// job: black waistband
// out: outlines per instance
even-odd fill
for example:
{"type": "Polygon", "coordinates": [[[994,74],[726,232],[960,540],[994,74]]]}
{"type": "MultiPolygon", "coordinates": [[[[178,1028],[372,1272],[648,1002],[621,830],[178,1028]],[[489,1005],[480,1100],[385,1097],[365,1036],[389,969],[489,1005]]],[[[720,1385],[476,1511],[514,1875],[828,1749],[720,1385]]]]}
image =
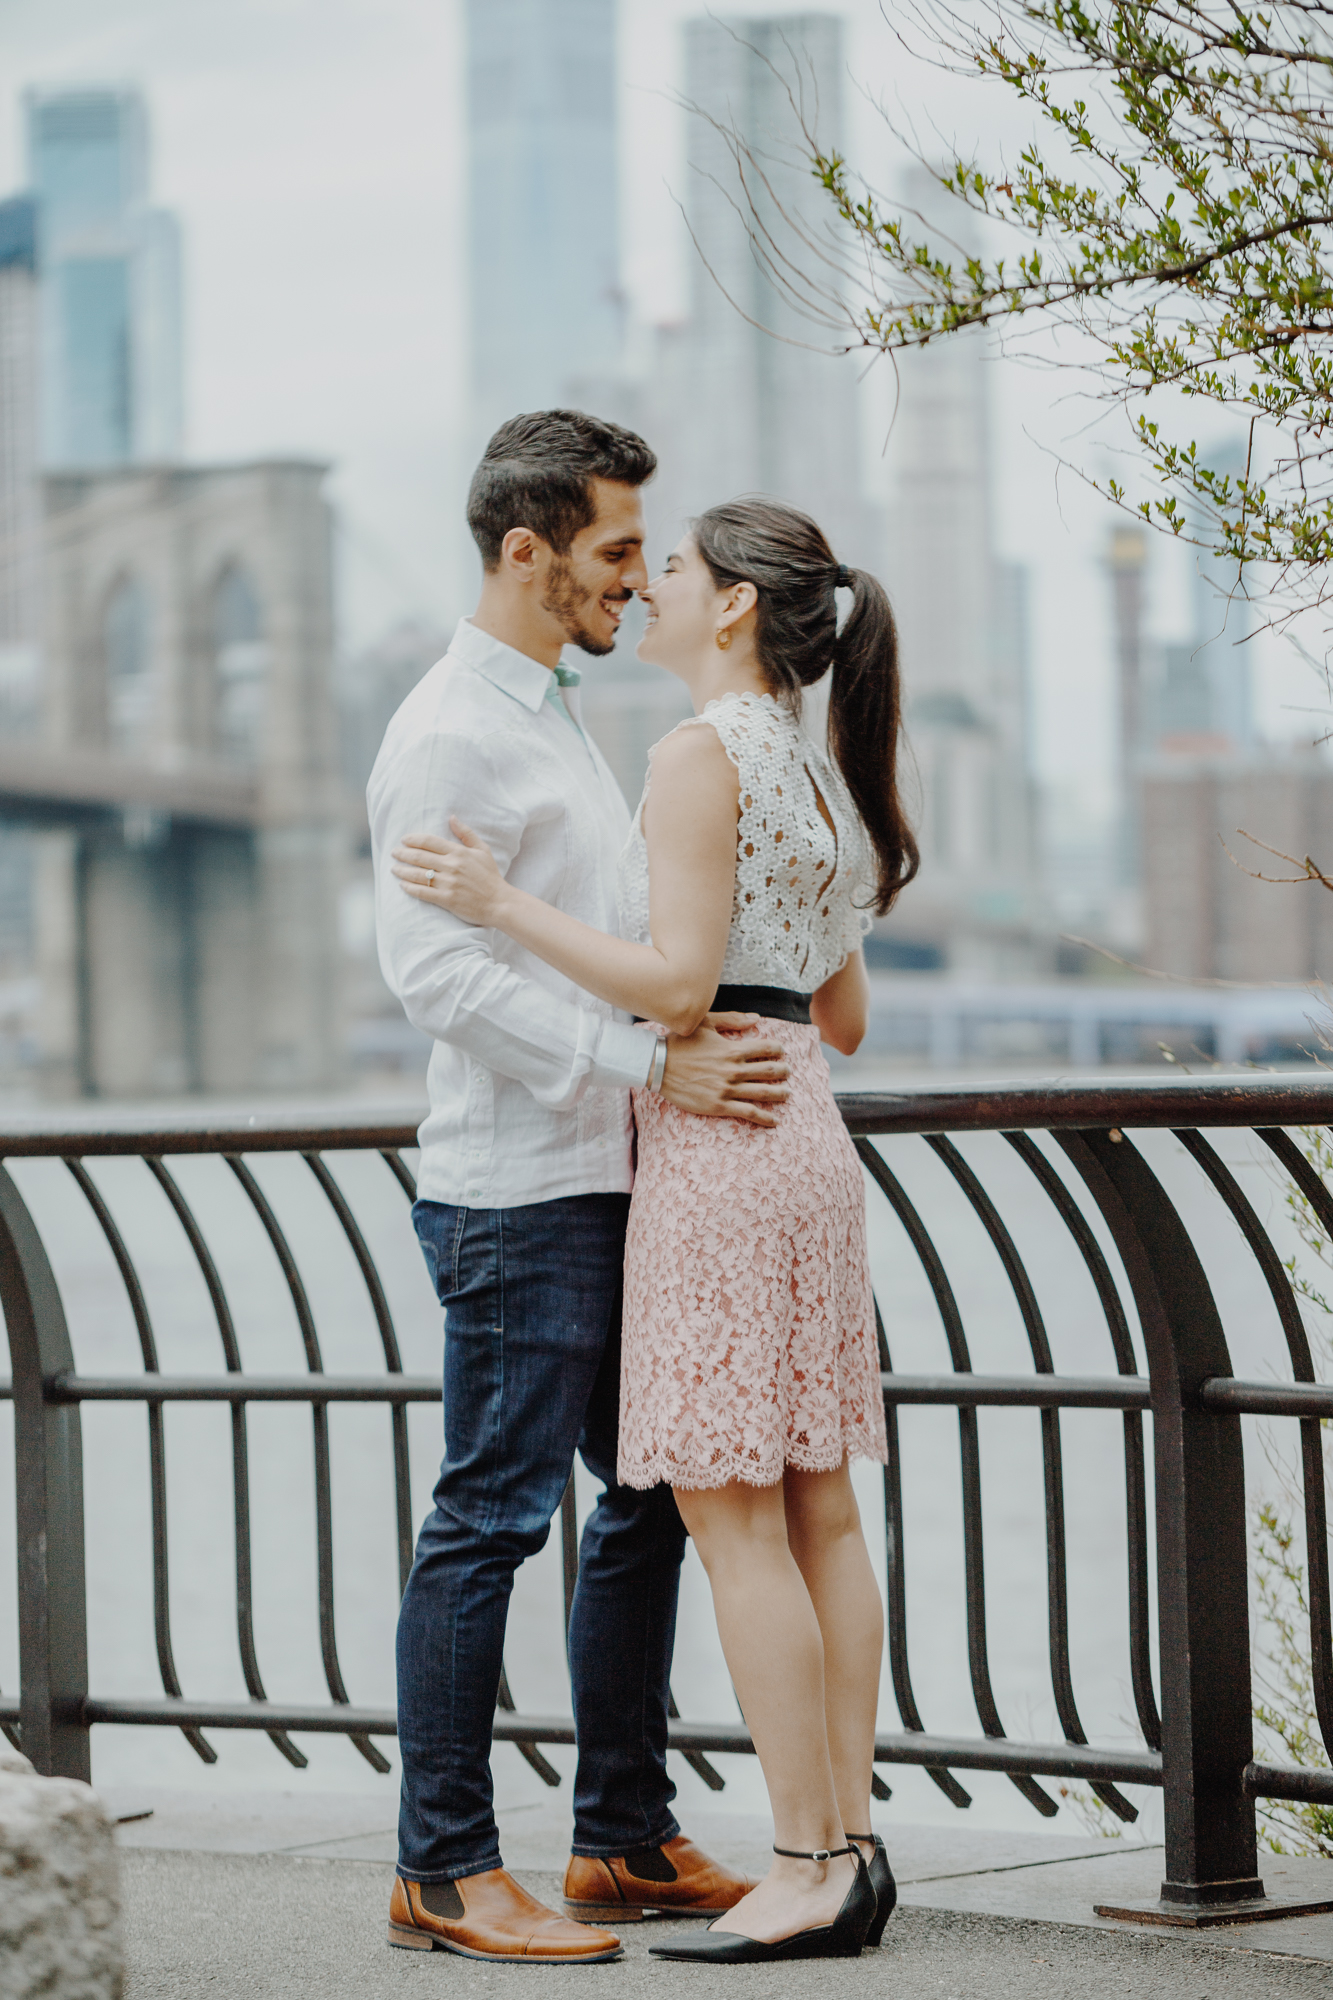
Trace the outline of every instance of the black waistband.
{"type": "Polygon", "coordinates": [[[812,995],[780,988],[760,985],[737,984],[719,986],[711,1004],[711,1012],[731,1011],[753,1013],[764,1017],[806,1024],[811,1022],[810,1004],[812,995]]]}

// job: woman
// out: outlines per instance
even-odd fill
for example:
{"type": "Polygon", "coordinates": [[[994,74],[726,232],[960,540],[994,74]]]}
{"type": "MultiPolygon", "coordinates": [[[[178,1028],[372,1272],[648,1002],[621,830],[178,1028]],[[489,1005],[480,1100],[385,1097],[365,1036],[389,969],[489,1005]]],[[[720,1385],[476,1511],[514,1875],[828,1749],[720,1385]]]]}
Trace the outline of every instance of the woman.
{"type": "Polygon", "coordinates": [[[606,937],[508,885],[481,841],[454,821],[455,843],[423,837],[396,850],[395,870],[408,892],[503,932],[608,1003],[685,1034],[711,1009],[749,1009],[788,1054],[791,1093],[770,1128],[684,1114],[647,1087],[635,1093],[638,1165],[626,1247],[619,1479],[636,1487],[668,1481],[710,1579],[725,1657],[768,1784],[777,1837],[770,1874],[708,1930],[653,1949],[661,1956],[741,1962],[853,1954],[880,1937],[895,1894],[883,1847],[867,1829],[884,1616],[849,1477],[851,1457],[887,1458],[859,1163],[836,1107],[820,1039],[849,1054],[865,1034],[868,994],[861,940],[870,909],[886,912],[918,863],[895,783],[901,708],[892,613],[874,577],[840,567],[815,523],[786,505],[744,500],[704,513],[644,593],[649,619],[638,653],[684,680],[697,712],[658,744],[620,872],[621,937],[606,937]],[[828,759],[799,729],[800,695],[831,668],[828,759]],[[851,590],[851,609],[838,632],[836,589],[851,590]]]}

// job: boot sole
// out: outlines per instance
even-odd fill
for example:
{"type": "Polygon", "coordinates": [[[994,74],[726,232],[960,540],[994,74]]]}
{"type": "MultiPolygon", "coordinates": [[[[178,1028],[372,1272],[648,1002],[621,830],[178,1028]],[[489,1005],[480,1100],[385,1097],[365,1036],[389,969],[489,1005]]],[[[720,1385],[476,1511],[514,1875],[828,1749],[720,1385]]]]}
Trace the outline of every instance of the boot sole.
{"type": "Polygon", "coordinates": [[[432,1934],[389,1922],[387,1943],[394,1948],[414,1950],[440,1949],[485,1962],[535,1964],[576,1964],[611,1961],[623,1957],[622,1947],[601,1952],[583,1953],[566,1957],[557,1955],[513,1954],[481,1952],[432,1934]]]}
{"type": "Polygon", "coordinates": [[[711,1919],[727,1913],[731,1905],[713,1907],[679,1906],[650,1904],[638,1905],[575,1902],[563,1899],[564,1914],[578,1923],[626,1923],[643,1921],[648,1918],[711,1919]]]}

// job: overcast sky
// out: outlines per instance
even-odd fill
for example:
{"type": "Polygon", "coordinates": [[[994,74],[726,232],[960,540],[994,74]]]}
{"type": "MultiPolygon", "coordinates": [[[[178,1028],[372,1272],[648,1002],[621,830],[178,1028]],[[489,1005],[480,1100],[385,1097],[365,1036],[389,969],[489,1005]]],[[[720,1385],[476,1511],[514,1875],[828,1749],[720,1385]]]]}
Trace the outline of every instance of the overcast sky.
{"type": "MultiPolygon", "coordinates": [[[[189,447],[192,457],[223,459],[287,451],[328,458],[339,516],[344,642],[358,645],[404,613],[449,619],[465,608],[473,581],[458,555],[457,523],[468,476],[455,440],[463,371],[461,9],[455,0],[115,0],[0,0],[0,189],[22,182],[18,93],[27,82],[134,81],[147,91],[153,127],[155,199],[179,212],[185,236],[189,447]]],[[[1088,412],[1061,400],[1051,377],[1002,362],[995,367],[996,511],[1003,552],[1032,566],[1038,751],[1043,768],[1061,778],[1097,780],[1109,767],[1111,719],[1107,591],[1099,560],[1112,520],[1104,504],[1058,470],[1051,452],[1068,449],[1088,412]]],[[[703,10],[696,0],[621,0],[623,268],[633,310],[647,323],[680,313],[689,248],[673,202],[683,183],[681,114],[673,108],[680,20],[703,10]]],[[[846,0],[850,70],[860,91],[911,111],[945,138],[959,130],[986,148],[1021,144],[1023,130],[994,86],[953,83],[905,54],[873,0],[846,0]]],[[[854,84],[849,153],[884,185],[903,156],[854,84]]],[[[1268,728],[1285,734],[1301,726],[1280,704],[1308,699],[1296,669],[1273,659],[1262,674],[1261,709],[1268,728]]],[[[1165,636],[1181,635],[1184,578],[1168,556],[1156,564],[1154,622],[1165,636]]],[[[867,392],[867,463],[874,476],[887,406],[887,377],[867,392]]],[[[738,1],[728,13],[797,12],[738,1]]]]}

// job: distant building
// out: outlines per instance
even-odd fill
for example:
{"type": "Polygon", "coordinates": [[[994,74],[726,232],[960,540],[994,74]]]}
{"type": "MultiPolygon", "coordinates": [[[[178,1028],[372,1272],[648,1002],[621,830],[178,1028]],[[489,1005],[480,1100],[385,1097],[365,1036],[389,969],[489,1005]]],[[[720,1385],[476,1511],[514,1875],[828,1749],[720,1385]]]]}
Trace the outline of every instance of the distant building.
{"type": "MultiPolygon", "coordinates": [[[[1333,769],[1317,754],[1266,748],[1256,740],[1248,640],[1256,623],[1244,588],[1221,560],[1204,548],[1192,549],[1192,632],[1187,639],[1156,648],[1140,647],[1147,668],[1128,798],[1137,803],[1145,956],[1150,967],[1180,975],[1263,981],[1333,977],[1333,895],[1321,888],[1259,882],[1253,875],[1291,876],[1308,853],[1333,873],[1333,769]],[[1296,868],[1255,846],[1244,834],[1296,858],[1296,868]]],[[[1243,462],[1234,454],[1208,454],[1225,472],[1240,473],[1243,462]]]]}
{"type": "MultiPolygon", "coordinates": [[[[1227,563],[1206,547],[1190,548],[1192,633],[1186,641],[1163,647],[1152,702],[1145,716],[1147,750],[1250,754],[1256,747],[1249,640],[1257,627],[1247,590],[1235,565],[1227,563]]],[[[1232,447],[1209,451],[1207,456],[1216,469],[1235,478],[1244,474],[1244,455],[1232,447]]],[[[1199,531],[1207,533],[1207,523],[1198,521],[1199,531]]]]}
{"type": "Polygon", "coordinates": [[[360,803],[390,719],[423,675],[447,650],[450,635],[417,620],[404,620],[343,664],[339,677],[338,700],[342,774],[349,793],[360,803]]]}
{"type": "Polygon", "coordinates": [[[465,13],[471,361],[473,445],[477,453],[501,420],[517,412],[561,405],[574,378],[611,375],[620,363],[623,312],[620,280],[614,0],[467,0],[465,13]]]}
{"type": "Polygon", "coordinates": [[[183,449],[183,411],[179,238],[174,216],[150,205],[147,112],[142,95],[132,88],[54,88],[29,90],[24,99],[29,186],[37,203],[42,277],[41,437],[44,462],[55,469],[174,461],[183,449]]]}
{"type": "Polygon", "coordinates": [[[37,410],[40,338],[36,206],[27,196],[0,202],[0,727],[15,729],[31,721],[37,698],[41,612],[41,500],[38,478],[37,410]]]}
{"type": "Polygon", "coordinates": [[[1145,959],[1152,969],[1187,978],[1215,978],[1256,982],[1333,980],[1333,894],[1318,884],[1257,881],[1249,871],[1271,877],[1300,876],[1302,859],[1308,854],[1333,877],[1333,770],[1317,755],[1307,752],[1290,756],[1180,755],[1149,760],[1142,777],[1145,959]],[[1257,846],[1255,840],[1295,858],[1296,867],[1257,846]]]}
{"type": "Polygon", "coordinates": [[[757,256],[743,217],[748,195],[781,246],[794,250],[793,221],[823,232],[829,206],[810,178],[786,85],[798,90],[827,147],[842,140],[846,58],[844,22],[834,14],[808,12],[738,19],[698,18],[685,24],[686,170],[680,193],[691,237],[688,320],[660,336],[659,377],[650,396],[662,461],[659,485],[649,493],[650,518],[668,549],[689,515],[743,493],[765,493],[799,506],[819,521],[840,560],[874,566],[878,556],[875,516],[862,496],[856,364],[821,350],[831,337],[798,312],[757,256]],[[732,152],[735,143],[754,157],[742,186],[732,152]]]}
{"type": "MultiPolygon", "coordinates": [[[[992,512],[988,352],[981,337],[963,333],[899,357],[900,396],[888,450],[896,488],[882,564],[899,625],[907,727],[921,782],[921,873],[880,932],[886,963],[932,965],[986,977],[1031,973],[1042,963],[1045,915],[1037,863],[1030,756],[1026,574],[998,557],[992,512]]],[[[923,168],[908,179],[905,204],[954,237],[965,224],[923,168]]]]}

